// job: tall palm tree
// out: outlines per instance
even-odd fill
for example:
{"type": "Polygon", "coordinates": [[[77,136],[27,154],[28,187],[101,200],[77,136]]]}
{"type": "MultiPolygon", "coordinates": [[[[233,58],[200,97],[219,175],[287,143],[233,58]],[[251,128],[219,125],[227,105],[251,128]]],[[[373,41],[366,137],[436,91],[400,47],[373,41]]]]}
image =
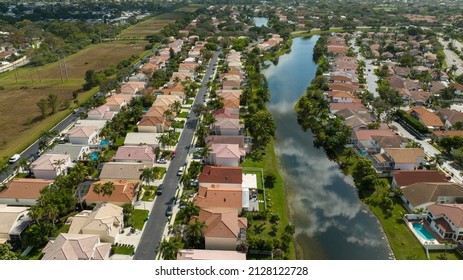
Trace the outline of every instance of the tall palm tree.
{"type": "Polygon", "coordinates": [[[21,158],[18,163],[18,165],[22,172],[26,171],[27,170],[28,172],[29,168],[29,163],[28,159],[24,158],[21,158]]]}
{"type": "Polygon", "coordinates": [[[163,115],[166,119],[167,120],[171,119],[172,115],[173,117],[173,112],[171,110],[168,110],[164,111],[163,115]]]}
{"type": "Polygon", "coordinates": [[[110,181],[108,181],[102,185],[102,190],[103,196],[106,196],[111,197],[112,194],[115,189],[115,185],[114,182],[110,181]]]}
{"type": "Polygon", "coordinates": [[[45,212],[46,212],[49,219],[51,219],[53,225],[55,225],[55,222],[56,220],[59,216],[59,210],[56,205],[50,204],[49,203],[46,207],[45,212]]]}
{"type": "Polygon", "coordinates": [[[140,180],[144,181],[145,183],[145,185],[149,185],[149,183],[150,181],[155,179],[155,177],[153,173],[153,169],[151,168],[145,168],[142,171],[141,175],[140,173],[140,180]]]}
{"type": "Polygon", "coordinates": [[[102,185],[101,183],[97,183],[93,185],[93,192],[98,195],[98,200],[100,200],[100,194],[103,192],[102,185]]]}
{"type": "Polygon", "coordinates": [[[52,115],[53,114],[56,113],[58,102],[58,98],[56,94],[50,94],[49,96],[48,94],[47,102],[48,106],[51,110],[52,115]]]}
{"type": "Polygon", "coordinates": [[[168,240],[164,239],[159,245],[159,249],[164,260],[175,260],[177,256],[178,251],[180,248],[180,244],[177,240],[173,239],[168,240]]]}
{"type": "Polygon", "coordinates": [[[44,210],[42,206],[38,205],[34,205],[30,207],[28,215],[34,220],[35,220],[38,225],[40,225],[40,223],[39,221],[43,218],[44,212],[44,210]]]}
{"type": "Polygon", "coordinates": [[[212,147],[210,145],[206,145],[201,149],[200,154],[203,158],[206,158],[212,151],[212,147]]]}
{"type": "Polygon", "coordinates": [[[197,220],[196,221],[189,223],[186,227],[185,231],[186,235],[187,243],[194,248],[201,249],[202,245],[203,243],[204,245],[204,230],[206,227],[205,223],[197,220]]]}
{"type": "Polygon", "coordinates": [[[168,135],[164,133],[157,137],[157,139],[160,145],[164,150],[169,142],[169,135],[168,135]]]}
{"type": "Polygon", "coordinates": [[[64,165],[66,161],[63,159],[58,159],[60,160],[55,160],[52,164],[56,171],[57,169],[58,171],[58,175],[60,175],[62,170],[62,166],[64,165]]]}
{"type": "Polygon", "coordinates": [[[175,101],[175,102],[171,104],[171,108],[173,112],[174,111],[177,115],[180,114],[181,108],[182,108],[182,104],[178,101],[175,101]]]}

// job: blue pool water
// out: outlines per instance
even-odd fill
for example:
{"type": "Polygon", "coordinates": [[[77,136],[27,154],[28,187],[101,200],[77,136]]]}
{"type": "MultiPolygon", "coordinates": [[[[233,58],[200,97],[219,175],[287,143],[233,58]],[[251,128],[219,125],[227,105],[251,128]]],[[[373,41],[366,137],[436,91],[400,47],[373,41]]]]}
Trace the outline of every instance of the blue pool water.
{"type": "Polygon", "coordinates": [[[90,160],[97,160],[99,157],[99,153],[97,152],[92,152],[89,157],[90,160]]]}
{"type": "Polygon", "coordinates": [[[100,145],[105,146],[107,146],[109,144],[109,140],[103,139],[102,141],[101,139],[100,145]]]}
{"type": "Polygon", "coordinates": [[[432,241],[435,240],[434,236],[429,232],[427,230],[422,224],[416,222],[412,224],[414,229],[416,233],[417,232],[419,236],[428,241],[432,241]]]}
{"type": "Polygon", "coordinates": [[[367,151],[363,149],[360,149],[358,150],[361,155],[365,157],[369,154],[368,153],[367,151]]]}

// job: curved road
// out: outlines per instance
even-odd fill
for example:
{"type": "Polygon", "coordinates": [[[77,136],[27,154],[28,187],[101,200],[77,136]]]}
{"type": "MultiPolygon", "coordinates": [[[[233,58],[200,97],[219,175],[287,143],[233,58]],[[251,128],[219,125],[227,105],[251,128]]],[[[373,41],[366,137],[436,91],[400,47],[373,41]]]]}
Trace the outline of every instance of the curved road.
{"type": "MultiPolygon", "coordinates": [[[[176,157],[171,161],[163,182],[165,188],[162,195],[157,197],[145,227],[139,244],[134,257],[135,260],[153,260],[156,258],[158,246],[161,240],[166,224],[168,218],[165,214],[168,205],[174,198],[179,181],[177,173],[180,167],[184,165],[188,152],[187,146],[191,144],[196,126],[198,122],[198,117],[191,110],[190,117],[186,123],[178,143],[176,150],[176,157]]],[[[214,71],[214,66],[218,58],[219,52],[216,52],[211,60],[193,105],[199,104],[203,102],[205,97],[208,82],[210,77],[214,71]]]]}

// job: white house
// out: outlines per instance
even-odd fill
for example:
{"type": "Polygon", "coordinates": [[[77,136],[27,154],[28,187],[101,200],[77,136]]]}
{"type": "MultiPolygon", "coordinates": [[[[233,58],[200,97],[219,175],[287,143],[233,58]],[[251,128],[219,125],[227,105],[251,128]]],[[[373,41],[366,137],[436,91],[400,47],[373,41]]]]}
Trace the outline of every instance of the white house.
{"type": "Polygon", "coordinates": [[[39,179],[30,178],[15,178],[8,182],[6,186],[0,193],[0,204],[12,205],[19,206],[31,206],[36,204],[37,200],[40,196],[40,191],[44,189],[50,185],[55,181],[51,180],[39,179]]]}
{"type": "Polygon", "coordinates": [[[159,146],[159,144],[158,137],[163,134],[161,133],[154,133],[134,132],[128,132],[126,136],[124,143],[124,146],[132,146],[147,145],[155,148],[155,147],[159,146]]]}
{"type": "Polygon", "coordinates": [[[426,220],[429,222],[430,226],[441,238],[448,239],[455,241],[463,240],[463,204],[435,204],[427,207],[427,215],[426,220]]]}
{"type": "Polygon", "coordinates": [[[76,126],[65,134],[70,143],[74,144],[89,145],[93,145],[98,144],[98,135],[99,131],[98,127],[94,126],[76,126]]]}
{"type": "Polygon", "coordinates": [[[213,165],[232,166],[238,166],[240,161],[245,154],[244,150],[240,150],[239,145],[237,144],[211,144],[211,151],[208,156],[207,160],[209,164],[213,165]]]}
{"type": "Polygon", "coordinates": [[[72,165],[71,158],[69,155],[59,154],[44,154],[39,158],[31,164],[31,170],[35,178],[42,179],[54,179],[59,175],[63,175],[67,174],[67,168],[72,165]]]}

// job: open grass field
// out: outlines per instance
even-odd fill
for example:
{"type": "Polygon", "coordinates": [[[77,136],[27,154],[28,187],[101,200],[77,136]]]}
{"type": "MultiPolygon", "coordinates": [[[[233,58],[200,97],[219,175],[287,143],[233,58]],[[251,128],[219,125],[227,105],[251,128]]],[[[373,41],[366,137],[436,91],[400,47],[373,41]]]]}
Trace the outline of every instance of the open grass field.
{"type": "Polygon", "coordinates": [[[147,19],[129,27],[121,32],[121,34],[117,37],[122,38],[133,38],[144,39],[148,36],[161,31],[164,26],[169,24],[174,23],[177,18],[179,13],[192,13],[205,5],[201,4],[190,4],[190,5],[180,8],[170,13],[163,14],[153,17],[147,19]]]}
{"type": "MultiPolygon", "coordinates": [[[[0,121],[0,158],[7,157],[22,150],[35,141],[43,130],[48,130],[70,113],[71,108],[61,110],[44,120],[40,120],[40,112],[36,104],[40,99],[45,98],[50,94],[57,94],[60,105],[72,99],[72,92],[80,88],[84,82],[85,72],[90,69],[97,71],[116,64],[132,55],[140,56],[144,51],[145,41],[140,41],[133,43],[127,42],[112,42],[94,45],[66,58],[66,62],[69,80],[65,82],[61,82],[60,66],[58,61],[41,67],[25,67],[17,69],[16,74],[12,71],[0,74],[0,83],[4,88],[0,93],[0,112],[1,116],[0,121]]],[[[78,101],[82,102],[98,90],[93,90],[79,94],[78,101]]]]}
{"type": "Polygon", "coordinates": [[[118,37],[121,38],[146,38],[146,36],[152,35],[157,32],[161,31],[164,26],[169,24],[175,22],[175,14],[165,14],[147,19],[129,27],[123,31],[121,33],[118,37]]]}

